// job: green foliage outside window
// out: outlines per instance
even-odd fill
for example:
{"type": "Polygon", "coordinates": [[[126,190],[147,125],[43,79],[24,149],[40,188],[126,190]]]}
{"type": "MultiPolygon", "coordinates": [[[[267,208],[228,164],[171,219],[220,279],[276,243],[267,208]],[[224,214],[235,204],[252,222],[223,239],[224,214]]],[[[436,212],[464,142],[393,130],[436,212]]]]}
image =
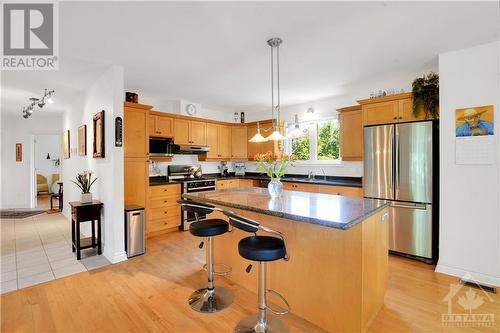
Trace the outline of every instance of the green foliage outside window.
{"type": "Polygon", "coordinates": [[[327,122],[319,123],[318,126],[318,139],[317,143],[318,149],[317,155],[319,160],[335,160],[339,158],[339,129],[337,125],[332,120],[327,122]]]}
{"type": "Polygon", "coordinates": [[[296,155],[298,159],[299,160],[309,160],[310,158],[310,144],[309,133],[307,133],[307,134],[299,138],[295,139],[292,140],[292,154],[296,155]]]}

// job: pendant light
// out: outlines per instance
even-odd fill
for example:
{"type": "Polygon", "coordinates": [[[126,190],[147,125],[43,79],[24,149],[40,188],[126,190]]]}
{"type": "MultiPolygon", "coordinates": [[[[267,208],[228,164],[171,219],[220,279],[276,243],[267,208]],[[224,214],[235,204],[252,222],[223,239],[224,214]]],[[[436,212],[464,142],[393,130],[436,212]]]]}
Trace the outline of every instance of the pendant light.
{"type": "Polygon", "coordinates": [[[300,129],[298,118],[298,116],[296,113],[294,121],[294,125],[293,129],[289,132],[287,136],[290,138],[295,139],[301,137],[304,133],[304,131],[300,129]]]}
{"type": "Polygon", "coordinates": [[[268,140],[268,139],[262,136],[260,132],[260,125],[258,121],[257,123],[257,132],[249,141],[249,142],[256,143],[267,142],[268,140]]]}
{"type": "Polygon", "coordinates": [[[266,129],[262,129],[266,132],[272,130],[272,134],[265,138],[261,135],[259,121],[257,124],[257,134],[248,141],[253,142],[265,142],[270,140],[275,141],[281,141],[287,138],[281,134],[280,129],[280,89],[279,66],[279,47],[283,39],[275,37],[268,40],[267,43],[271,48],[271,93],[272,101],[271,106],[273,127],[266,129]],[[276,112],[276,118],[274,117],[276,112]],[[275,49],[276,51],[276,57],[275,54],[275,49]],[[276,89],[276,95],[275,92],[275,87],[276,89]]]}

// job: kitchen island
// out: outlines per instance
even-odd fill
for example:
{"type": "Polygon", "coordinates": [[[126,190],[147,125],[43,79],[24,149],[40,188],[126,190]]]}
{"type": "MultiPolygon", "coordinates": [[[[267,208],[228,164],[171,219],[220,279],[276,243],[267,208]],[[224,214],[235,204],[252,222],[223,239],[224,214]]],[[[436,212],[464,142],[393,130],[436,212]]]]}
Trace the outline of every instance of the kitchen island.
{"type": "MultiPolygon", "coordinates": [[[[388,203],[380,201],[306,192],[285,191],[279,199],[270,199],[266,189],[251,187],[246,187],[206,192],[183,194],[184,198],[199,202],[211,203],[221,208],[255,220],[268,227],[281,232],[286,236],[290,257],[289,261],[280,260],[270,263],[268,270],[268,286],[285,296],[290,304],[293,313],[331,332],[362,332],[366,331],[382,305],[388,279],[388,203]]],[[[245,269],[251,262],[241,258],[238,252],[238,240],[251,235],[236,229],[232,232],[215,238],[215,262],[223,263],[233,267],[229,279],[251,290],[257,290],[257,272],[246,273],[245,269]]],[[[210,217],[224,217],[219,212],[210,217]]]]}

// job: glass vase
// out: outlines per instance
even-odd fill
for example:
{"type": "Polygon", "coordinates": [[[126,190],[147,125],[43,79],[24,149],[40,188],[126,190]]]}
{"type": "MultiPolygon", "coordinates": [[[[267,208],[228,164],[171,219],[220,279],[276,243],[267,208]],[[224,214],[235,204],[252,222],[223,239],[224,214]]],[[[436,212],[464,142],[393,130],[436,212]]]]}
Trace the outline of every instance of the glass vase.
{"type": "Polygon", "coordinates": [[[272,198],[276,198],[281,196],[283,192],[283,185],[279,178],[272,178],[268,185],[268,191],[271,197],[272,198]]]}

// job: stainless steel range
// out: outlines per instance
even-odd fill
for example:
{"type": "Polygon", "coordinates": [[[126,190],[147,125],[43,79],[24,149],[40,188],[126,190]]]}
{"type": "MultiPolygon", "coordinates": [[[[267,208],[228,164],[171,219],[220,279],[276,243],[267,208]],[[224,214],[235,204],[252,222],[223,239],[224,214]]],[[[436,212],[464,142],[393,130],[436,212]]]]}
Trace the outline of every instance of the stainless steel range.
{"type": "MultiPolygon", "coordinates": [[[[188,193],[208,191],[212,191],[216,189],[216,179],[208,179],[203,177],[202,170],[200,165],[168,165],[168,175],[169,181],[177,181],[181,183],[181,190],[183,194],[188,193]]],[[[181,230],[189,230],[189,224],[196,221],[194,213],[182,212],[181,219],[181,230]]],[[[207,217],[204,215],[199,215],[199,219],[202,220],[207,217]]]]}

